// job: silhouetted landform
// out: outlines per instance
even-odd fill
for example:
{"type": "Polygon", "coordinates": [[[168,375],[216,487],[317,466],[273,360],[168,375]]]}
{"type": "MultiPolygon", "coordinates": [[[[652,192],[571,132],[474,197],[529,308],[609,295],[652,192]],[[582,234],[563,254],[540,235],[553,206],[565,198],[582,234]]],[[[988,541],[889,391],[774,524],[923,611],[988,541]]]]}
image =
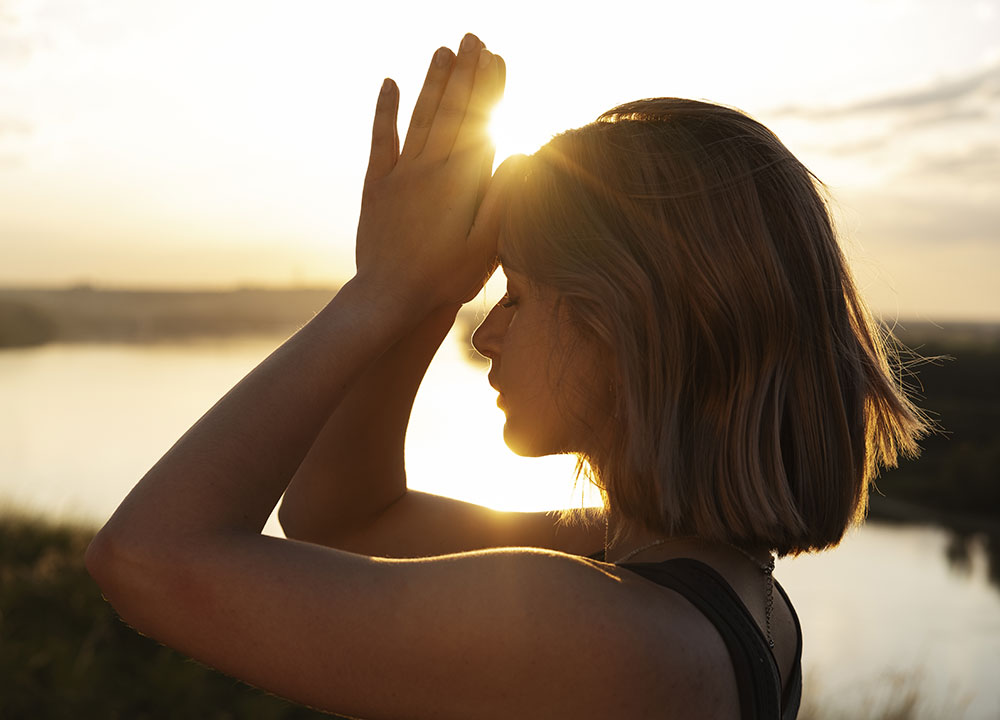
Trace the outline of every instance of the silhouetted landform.
{"type": "MultiPolygon", "coordinates": [[[[918,403],[938,425],[938,431],[923,440],[921,457],[902,461],[898,469],[885,473],[878,481],[878,490],[889,500],[915,505],[938,514],[942,523],[960,530],[969,530],[968,523],[976,523],[981,529],[997,531],[1000,520],[1000,325],[958,325],[938,327],[927,325],[898,332],[900,336],[917,354],[932,360],[915,361],[908,382],[918,403]],[[955,515],[963,515],[966,525],[961,527],[955,515]]],[[[887,511],[876,495],[872,507],[873,517],[897,518],[902,510],[887,511]]]]}
{"type": "Polygon", "coordinates": [[[227,291],[150,291],[95,289],[88,285],[66,289],[0,289],[0,348],[33,346],[53,342],[145,342],[259,334],[290,334],[300,327],[325,305],[336,292],[335,288],[283,289],[244,288],[227,291]]]}
{"type": "MultiPolygon", "coordinates": [[[[0,349],[37,346],[52,342],[149,342],[249,335],[289,335],[302,326],[336,294],[336,287],[285,289],[246,288],[214,291],[161,291],[101,289],[84,285],[65,289],[30,289],[0,288],[0,349]]],[[[459,317],[460,325],[470,334],[476,323],[477,311],[464,308],[459,317]]],[[[470,347],[470,360],[481,359],[470,347]]]]}

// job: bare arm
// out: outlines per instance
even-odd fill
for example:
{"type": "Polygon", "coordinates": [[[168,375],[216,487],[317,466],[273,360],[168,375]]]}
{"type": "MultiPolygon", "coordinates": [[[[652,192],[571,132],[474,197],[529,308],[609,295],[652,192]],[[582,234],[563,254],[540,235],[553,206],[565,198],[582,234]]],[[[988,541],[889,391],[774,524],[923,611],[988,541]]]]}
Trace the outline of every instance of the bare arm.
{"type": "Polygon", "coordinates": [[[286,536],[336,547],[347,547],[351,536],[374,523],[385,509],[400,499],[407,492],[404,462],[404,439],[413,401],[428,364],[453,323],[457,307],[446,306],[436,310],[365,369],[327,421],[294,476],[282,500],[279,517],[286,536]]]}
{"type": "MultiPolygon", "coordinates": [[[[604,533],[593,512],[579,511],[579,522],[559,526],[553,513],[498,512],[478,505],[407,490],[404,460],[404,439],[413,401],[430,361],[453,324],[459,304],[438,307],[378,357],[353,381],[325,424],[295,474],[282,499],[278,515],[287,537],[363,553],[395,557],[417,557],[501,546],[535,546],[584,555],[598,550],[604,533]]],[[[415,106],[402,158],[411,157],[427,136],[452,67],[432,62],[423,89],[415,106]]],[[[503,92],[503,61],[497,57],[498,75],[489,91],[495,99],[503,92]]],[[[493,152],[487,149],[479,196],[488,184],[493,152]]]]}

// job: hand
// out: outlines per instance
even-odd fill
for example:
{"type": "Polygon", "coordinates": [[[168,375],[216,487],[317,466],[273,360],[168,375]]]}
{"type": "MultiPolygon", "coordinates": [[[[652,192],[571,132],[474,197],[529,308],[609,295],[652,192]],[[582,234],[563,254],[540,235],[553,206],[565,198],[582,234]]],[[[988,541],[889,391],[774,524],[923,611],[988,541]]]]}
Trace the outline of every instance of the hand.
{"type": "Polygon", "coordinates": [[[487,131],[489,112],[502,95],[505,74],[503,59],[490,53],[474,35],[465,36],[457,57],[447,48],[440,48],[435,54],[414,110],[405,143],[400,153],[396,121],[399,91],[391,80],[385,80],[376,108],[369,165],[365,182],[357,240],[357,278],[390,295],[416,312],[426,313],[439,305],[462,302],[476,294],[496,266],[497,192],[487,202],[483,197],[489,178],[495,152],[487,131]],[[479,200],[484,199],[484,218],[470,236],[479,200]]]}

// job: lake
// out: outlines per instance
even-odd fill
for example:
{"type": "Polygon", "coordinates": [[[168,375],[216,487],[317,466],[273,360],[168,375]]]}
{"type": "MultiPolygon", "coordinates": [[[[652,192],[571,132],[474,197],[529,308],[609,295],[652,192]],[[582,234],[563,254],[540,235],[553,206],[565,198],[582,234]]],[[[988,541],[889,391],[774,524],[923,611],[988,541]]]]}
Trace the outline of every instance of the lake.
{"type": "MultiPolygon", "coordinates": [[[[997,719],[1000,713],[1000,588],[990,583],[987,552],[974,537],[960,562],[954,562],[954,539],[947,531],[929,526],[892,526],[873,523],[851,534],[835,552],[778,561],[776,576],[795,601],[805,632],[804,664],[807,702],[823,707],[835,707],[852,717],[860,708],[918,692],[924,718],[997,719]]],[[[132,485],[217,398],[280,343],[279,338],[259,338],[155,344],[56,345],[0,351],[0,503],[54,517],[100,523],[110,515],[132,485]]],[[[416,402],[407,439],[407,468],[412,487],[504,509],[549,509],[580,501],[580,492],[572,489],[573,460],[566,457],[526,459],[513,456],[502,443],[503,416],[486,381],[484,366],[468,362],[465,342],[452,334],[434,360],[416,402]]],[[[273,515],[265,532],[281,535],[273,515]]]]}

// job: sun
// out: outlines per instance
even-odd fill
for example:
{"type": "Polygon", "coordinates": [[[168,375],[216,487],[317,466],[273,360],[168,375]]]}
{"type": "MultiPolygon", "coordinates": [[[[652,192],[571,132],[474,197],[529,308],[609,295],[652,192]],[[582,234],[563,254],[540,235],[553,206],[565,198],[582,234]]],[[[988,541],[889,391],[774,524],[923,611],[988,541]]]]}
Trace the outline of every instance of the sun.
{"type": "Polygon", "coordinates": [[[505,99],[494,108],[489,125],[490,135],[496,147],[496,159],[498,164],[504,159],[514,154],[532,154],[551,138],[551,134],[539,125],[537,117],[532,113],[521,111],[505,99]]]}

